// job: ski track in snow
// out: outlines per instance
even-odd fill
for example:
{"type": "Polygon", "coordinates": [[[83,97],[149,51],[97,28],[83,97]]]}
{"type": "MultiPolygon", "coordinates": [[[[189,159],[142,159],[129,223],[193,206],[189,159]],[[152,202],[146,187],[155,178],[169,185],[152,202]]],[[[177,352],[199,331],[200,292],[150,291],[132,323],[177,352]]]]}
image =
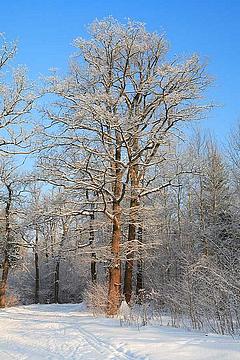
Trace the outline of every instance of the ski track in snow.
{"type": "MultiPolygon", "coordinates": [[[[69,359],[74,360],[80,359],[89,360],[93,359],[116,360],[132,360],[136,359],[147,360],[147,357],[135,355],[121,346],[117,347],[100,337],[93,334],[80,325],[81,321],[87,317],[80,314],[59,312],[53,313],[47,311],[37,313],[36,310],[31,310],[33,306],[8,309],[0,313],[0,323],[5,319],[11,324],[10,328],[11,335],[0,336],[0,360],[16,359],[20,360],[39,359],[57,360],[58,359],[69,359]],[[18,337],[13,334],[18,332],[18,337]],[[22,329],[19,327],[20,322],[22,329]],[[25,350],[26,354],[22,354],[25,350]]],[[[88,315],[92,323],[94,319],[88,315]]],[[[64,309],[69,307],[63,304],[64,309]]],[[[56,305],[51,306],[56,309],[56,305]]]]}
{"type": "Polygon", "coordinates": [[[94,318],[89,314],[78,304],[70,304],[68,305],[36,305],[15,307],[0,311],[0,360],[78,360],[82,359],[87,360],[174,360],[240,360],[240,342],[227,336],[210,335],[206,336],[204,334],[166,327],[158,327],[148,326],[140,329],[140,331],[133,327],[120,327],[119,321],[112,319],[94,318]]]}

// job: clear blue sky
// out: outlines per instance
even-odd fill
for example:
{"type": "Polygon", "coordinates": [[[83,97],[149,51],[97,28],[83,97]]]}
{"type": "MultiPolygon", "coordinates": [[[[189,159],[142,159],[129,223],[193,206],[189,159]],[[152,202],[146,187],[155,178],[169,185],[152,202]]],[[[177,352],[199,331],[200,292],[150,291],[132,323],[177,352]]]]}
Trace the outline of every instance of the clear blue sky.
{"type": "Polygon", "coordinates": [[[78,36],[86,36],[86,26],[96,18],[101,18],[111,15],[122,21],[127,18],[145,22],[149,30],[165,31],[170,44],[172,53],[189,54],[196,52],[209,59],[209,71],[215,78],[215,85],[209,92],[211,100],[222,105],[211,113],[208,119],[203,121],[203,127],[214,129],[219,141],[223,141],[232,126],[240,117],[240,0],[120,0],[116,1],[104,0],[10,0],[1,2],[0,21],[0,32],[4,32],[9,40],[19,39],[19,53],[17,59],[18,63],[25,64],[30,68],[30,77],[35,78],[42,74],[46,74],[49,68],[56,67],[62,70],[66,69],[68,56],[75,51],[71,45],[72,40],[78,36]]]}

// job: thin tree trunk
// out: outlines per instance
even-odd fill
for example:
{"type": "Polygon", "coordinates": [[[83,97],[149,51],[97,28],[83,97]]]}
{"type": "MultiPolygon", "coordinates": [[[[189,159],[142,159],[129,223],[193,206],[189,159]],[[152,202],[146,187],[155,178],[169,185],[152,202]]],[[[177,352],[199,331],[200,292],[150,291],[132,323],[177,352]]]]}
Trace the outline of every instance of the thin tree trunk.
{"type": "Polygon", "coordinates": [[[8,197],[5,210],[5,219],[6,223],[5,228],[6,244],[4,260],[2,266],[2,277],[0,285],[0,308],[4,308],[6,305],[6,294],[8,277],[10,266],[9,258],[8,249],[10,245],[11,236],[10,217],[10,209],[12,201],[12,190],[11,185],[6,185],[8,193],[8,197]]]}
{"type": "Polygon", "coordinates": [[[96,261],[96,253],[94,252],[92,253],[91,268],[91,277],[92,283],[96,283],[97,279],[96,261]]]}
{"type": "MultiPolygon", "coordinates": [[[[138,254],[139,257],[137,261],[137,271],[136,290],[136,294],[138,298],[138,302],[141,303],[142,303],[143,291],[144,287],[143,282],[143,262],[142,255],[142,251],[141,248],[138,254]]],[[[139,226],[138,231],[138,245],[142,246],[142,228],[143,227],[139,226]]]]}
{"type": "Polygon", "coordinates": [[[204,188],[202,176],[200,176],[200,212],[200,216],[201,228],[202,228],[204,233],[203,238],[203,252],[207,259],[209,256],[209,246],[207,237],[205,233],[205,218],[204,214],[203,197],[203,186],[204,188]]]}
{"type": "MultiPolygon", "coordinates": [[[[96,253],[93,251],[91,255],[91,277],[92,283],[96,283],[97,279],[96,259],[96,253]]],[[[90,215],[90,222],[89,237],[89,241],[91,245],[91,247],[93,247],[94,241],[94,230],[93,228],[94,216],[93,203],[92,205],[92,212],[90,215]]]]}
{"type": "Polygon", "coordinates": [[[62,224],[63,230],[60,245],[59,252],[57,257],[54,275],[54,303],[59,303],[59,299],[60,281],[60,268],[61,256],[62,248],[66,239],[68,228],[67,220],[65,220],[65,223],[62,219],[62,224]]]}
{"type": "Polygon", "coordinates": [[[60,263],[60,259],[57,259],[56,266],[55,265],[54,281],[54,303],[59,303],[59,279],[60,263]]]}
{"type": "Polygon", "coordinates": [[[39,303],[39,299],[40,281],[40,273],[39,264],[38,247],[38,230],[36,227],[35,249],[34,257],[35,265],[35,304],[37,304],[39,303]]]}

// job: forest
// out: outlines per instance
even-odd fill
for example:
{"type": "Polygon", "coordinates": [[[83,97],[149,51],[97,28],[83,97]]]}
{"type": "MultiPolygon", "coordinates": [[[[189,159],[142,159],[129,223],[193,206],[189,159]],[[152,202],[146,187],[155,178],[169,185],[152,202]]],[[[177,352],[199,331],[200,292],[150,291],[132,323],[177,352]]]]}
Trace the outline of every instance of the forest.
{"type": "Polygon", "coordinates": [[[194,53],[191,57],[170,56],[168,40],[163,35],[147,31],[144,24],[130,20],[123,24],[109,16],[90,25],[88,38],[75,38],[73,54],[66,75],[60,74],[54,69],[36,82],[29,79],[27,68],[16,65],[17,43],[2,35],[0,39],[0,273],[0,308],[22,304],[79,303],[84,301],[95,314],[117,315],[122,302],[126,302],[131,309],[142,308],[147,318],[154,317],[160,320],[162,315],[169,314],[172,326],[183,326],[187,323],[193,329],[207,329],[215,333],[235,335],[240,328],[240,141],[240,124],[236,124],[223,146],[219,145],[213,135],[200,129],[201,120],[209,117],[215,105],[207,95],[213,81],[206,62],[194,53]]]}

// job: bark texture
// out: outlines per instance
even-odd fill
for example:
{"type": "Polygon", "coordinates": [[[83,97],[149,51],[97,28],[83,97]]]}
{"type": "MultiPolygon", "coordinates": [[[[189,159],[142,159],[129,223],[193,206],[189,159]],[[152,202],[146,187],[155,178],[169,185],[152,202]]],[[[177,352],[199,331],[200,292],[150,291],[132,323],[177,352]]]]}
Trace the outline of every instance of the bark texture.
{"type": "Polygon", "coordinates": [[[36,229],[35,249],[34,257],[35,267],[35,304],[37,304],[39,303],[39,299],[40,283],[40,274],[39,263],[38,246],[38,229],[36,229]]]}
{"type": "Polygon", "coordinates": [[[10,215],[10,210],[12,202],[12,194],[13,196],[11,184],[6,184],[6,186],[8,194],[5,211],[5,240],[6,238],[5,253],[4,260],[2,266],[2,277],[0,285],[0,308],[4,308],[6,305],[6,295],[8,276],[10,267],[9,254],[9,249],[11,242],[11,236],[10,215]]]}
{"type": "Polygon", "coordinates": [[[115,158],[116,162],[114,164],[115,182],[114,186],[113,215],[113,227],[111,248],[112,256],[111,262],[109,268],[109,287],[108,298],[107,315],[116,315],[118,311],[120,305],[121,291],[121,271],[120,248],[121,240],[122,236],[121,229],[121,205],[120,205],[122,190],[122,175],[119,163],[121,159],[121,151],[120,140],[117,135],[117,143],[118,145],[116,149],[115,158]]]}

